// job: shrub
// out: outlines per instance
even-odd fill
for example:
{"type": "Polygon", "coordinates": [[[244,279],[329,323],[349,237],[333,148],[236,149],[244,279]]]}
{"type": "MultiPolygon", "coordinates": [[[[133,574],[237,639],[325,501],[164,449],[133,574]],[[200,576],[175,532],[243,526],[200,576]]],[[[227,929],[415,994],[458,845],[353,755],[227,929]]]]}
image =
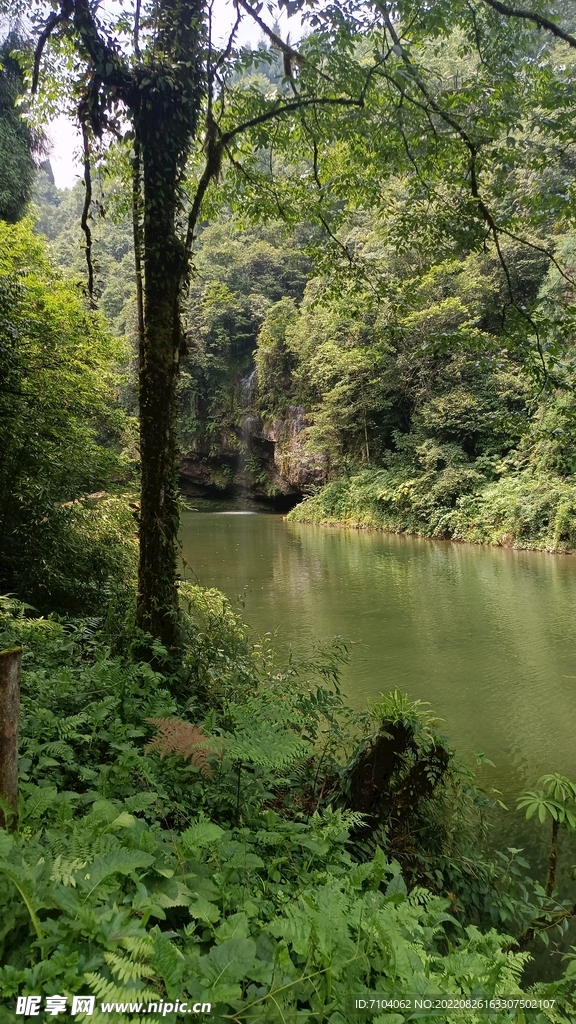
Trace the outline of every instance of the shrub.
{"type": "Polygon", "coordinates": [[[561,551],[576,551],[576,487],[570,479],[537,472],[530,468],[489,481],[472,465],[448,465],[444,469],[417,474],[392,469],[366,470],[347,479],[330,483],[317,494],[307,499],[289,513],[290,520],[298,522],[371,528],[480,543],[561,551]]]}

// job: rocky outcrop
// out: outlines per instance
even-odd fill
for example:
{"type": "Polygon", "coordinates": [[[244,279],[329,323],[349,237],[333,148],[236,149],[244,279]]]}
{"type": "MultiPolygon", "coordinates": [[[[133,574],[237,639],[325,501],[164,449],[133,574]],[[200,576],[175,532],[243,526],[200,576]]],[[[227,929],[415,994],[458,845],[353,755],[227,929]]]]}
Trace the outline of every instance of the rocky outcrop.
{"type": "Polygon", "coordinates": [[[267,425],[261,427],[261,436],[272,443],[274,464],[277,474],[302,495],[311,488],[323,485],[327,479],[327,460],[325,455],[308,453],[306,449],[306,429],[309,425],[304,408],[300,406],[290,406],[286,418],[278,419],[267,425]]]}
{"type": "Polygon", "coordinates": [[[308,422],[303,406],[290,406],[285,417],[266,423],[257,416],[247,412],[234,435],[222,436],[216,449],[198,445],[180,459],[181,486],[184,492],[191,495],[207,494],[226,495],[239,494],[273,502],[280,506],[291,507],[309,490],[325,483],[327,478],[327,463],[324,455],[307,453],[305,444],[308,422]]]}

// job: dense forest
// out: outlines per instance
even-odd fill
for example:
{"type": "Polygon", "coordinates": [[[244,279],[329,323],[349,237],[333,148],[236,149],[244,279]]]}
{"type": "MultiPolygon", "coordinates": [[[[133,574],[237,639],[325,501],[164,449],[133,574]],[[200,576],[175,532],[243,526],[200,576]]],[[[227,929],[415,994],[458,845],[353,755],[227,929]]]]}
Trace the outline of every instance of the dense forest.
{"type": "MultiPolygon", "coordinates": [[[[567,210],[560,221],[557,209],[538,211],[538,244],[531,217],[523,216],[526,236],[503,237],[498,250],[485,239],[471,245],[460,220],[437,225],[448,214],[439,200],[415,224],[412,184],[406,172],[392,176],[382,193],[343,211],[335,238],[307,220],[246,223],[225,203],[215,220],[201,225],[184,319],[186,342],[179,383],[179,455],[182,486],[189,495],[247,494],[287,510],[307,497],[291,515],[297,521],[373,527],[485,543],[563,550],[574,549],[574,427],[571,347],[572,299],[569,287],[574,241],[567,210]],[[551,239],[562,262],[560,269],[545,253],[551,239]],[[540,326],[542,341],[534,344],[534,323],[540,326]]],[[[136,305],[130,221],[122,216],[121,183],[100,181],[102,207],[109,203],[115,222],[105,219],[95,226],[96,279],[101,308],[116,333],[130,337],[136,328],[136,305]]],[[[47,178],[38,190],[38,230],[49,238],[56,262],[81,280],[83,255],[79,238],[84,186],[60,195],[47,178]]],[[[508,170],[507,201],[513,206],[542,203],[542,177],[531,156],[508,170]]],[[[546,197],[566,186],[570,156],[566,152],[544,181],[546,197]]],[[[280,176],[296,171],[284,161],[280,176]]]]}
{"type": "Polygon", "coordinates": [[[294,44],[270,11],[239,0],[222,44],[214,43],[212,6],[153,0],[109,10],[83,0],[28,6],[4,0],[5,39],[0,57],[0,611],[0,1022],[68,1016],[93,1022],[199,1019],[269,1024],[427,1021],[568,1022],[576,1018],[575,886],[576,782],[551,770],[507,812],[497,791],[482,788],[425,705],[394,689],[360,712],[347,707],[338,682],[347,647],[339,640],[281,659],[267,638],[256,640],[222,592],[180,580],[178,537],[181,502],[235,498],[287,513],[292,522],[371,528],[504,546],[576,551],[576,421],[574,348],[576,20],[570,2],[520,11],[494,0],[300,5],[301,42],[294,44]],[[58,108],[74,112],[82,131],[83,178],[73,189],[56,189],[42,127],[58,108]],[[525,815],[546,847],[545,863],[530,864],[523,849],[493,850],[495,814],[525,815]],[[240,20],[255,24],[262,39],[254,50],[236,44],[240,20]],[[415,1012],[405,998],[430,1001],[415,1012]]]}

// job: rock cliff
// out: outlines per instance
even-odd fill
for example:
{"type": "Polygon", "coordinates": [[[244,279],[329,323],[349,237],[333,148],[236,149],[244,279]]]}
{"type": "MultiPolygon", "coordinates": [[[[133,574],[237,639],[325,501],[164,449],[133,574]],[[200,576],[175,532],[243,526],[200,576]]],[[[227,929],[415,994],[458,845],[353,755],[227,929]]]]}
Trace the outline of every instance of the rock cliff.
{"type": "Polygon", "coordinates": [[[208,494],[226,496],[237,494],[271,502],[280,507],[290,508],[298,502],[304,494],[327,481],[327,462],[323,454],[311,454],[306,451],[306,429],[309,425],[304,408],[300,406],[290,406],[284,417],[266,423],[256,415],[247,412],[234,431],[223,432],[215,444],[198,443],[180,459],[181,486],[184,493],[191,495],[208,494]]]}

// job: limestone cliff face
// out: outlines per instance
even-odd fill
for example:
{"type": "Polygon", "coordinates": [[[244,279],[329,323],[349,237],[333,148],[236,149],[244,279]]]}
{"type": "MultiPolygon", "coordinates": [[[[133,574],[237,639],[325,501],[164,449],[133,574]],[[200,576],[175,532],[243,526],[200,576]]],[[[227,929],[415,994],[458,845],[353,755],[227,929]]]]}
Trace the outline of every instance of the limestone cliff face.
{"type": "Polygon", "coordinates": [[[262,436],[274,445],[273,456],[275,469],[279,477],[300,493],[304,493],[312,486],[320,486],[327,481],[327,458],[321,454],[312,454],[306,451],[306,429],[309,424],[304,408],[300,406],[290,406],[286,418],[278,419],[260,428],[262,436]]]}
{"type": "Polygon", "coordinates": [[[309,424],[303,406],[290,406],[285,416],[265,424],[257,415],[246,414],[235,433],[222,434],[217,444],[210,447],[198,445],[180,458],[181,483],[184,491],[189,494],[209,493],[226,495],[241,494],[262,499],[293,504],[312,487],[322,485],[327,480],[327,461],[324,455],[307,453],[305,445],[306,428],[309,424]]]}

